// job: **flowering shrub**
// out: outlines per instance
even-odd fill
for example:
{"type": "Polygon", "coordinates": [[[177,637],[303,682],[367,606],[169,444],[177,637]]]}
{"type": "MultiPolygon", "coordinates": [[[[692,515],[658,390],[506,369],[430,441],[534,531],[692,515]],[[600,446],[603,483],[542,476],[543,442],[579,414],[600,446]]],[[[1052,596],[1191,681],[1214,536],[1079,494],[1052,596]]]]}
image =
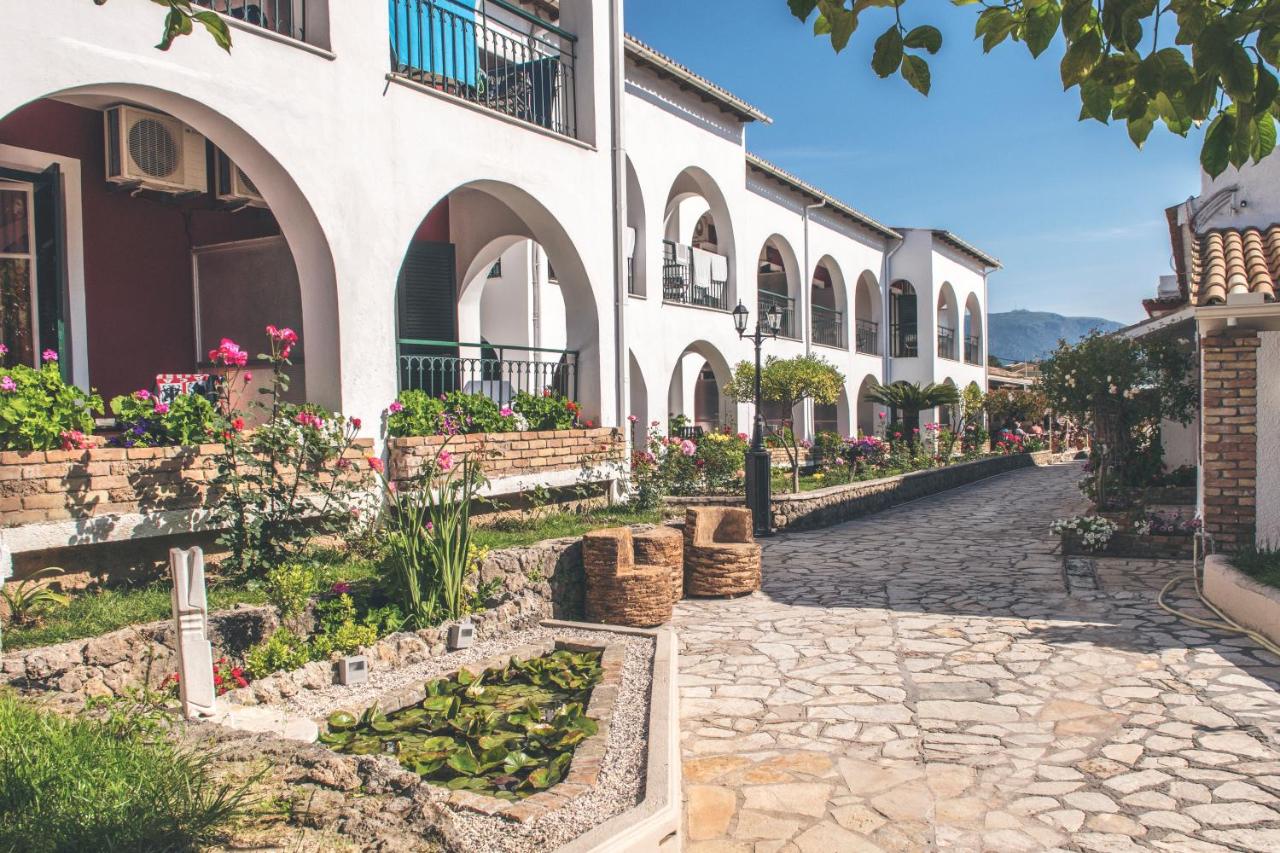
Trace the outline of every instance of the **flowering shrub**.
{"type": "Polygon", "coordinates": [[[1117,525],[1107,519],[1096,516],[1081,516],[1072,518],[1055,520],[1050,527],[1051,534],[1064,538],[1077,538],[1084,549],[1091,552],[1096,552],[1105,548],[1118,529],[1117,525]]]}
{"type": "Polygon", "coordinates": [[[183,393],[167,404],[148,390],[139,390],[130,395],[115,397],[110,404],[111,411],[117,417],[122,433],[111,441],[112,445],[122,447],[186,446],[206,442],[216,435],[217,412],[213,404],[203,396],[183,393]]]}
{"type": "Polygon", "coordinates": [[[234,689],[243,688],[249,686],[249,679],[244,669],[240,666],[231,662],[226,656],[214,661],[214,670],[213,681],[215,686],[216,694],[220,696],[234,689]]]}
{"type": "Polygon", "coordinates": [[[1133,526],[1133,531],[1139,535],[1193,536],[1201,527],[1203,522],[1198,518],[1186,518],[1174,513],[1145,513],[1142,517],[1135,520],[1133,526]]]}
{"type": "Polygon", "coordinates": [[[267,401],[253,400],[248,406],[262,413],[266,422],[249,432],[244,429],[245,417],[237,403],[251,377],[241,370],[249,358],[237,344],[225,338],[209,359],[232,369],[220,391],[224,452],[217,457],[217,468],[212,484],[219,498],[211,506],[212,519],[223,532],[217,540],[230,551],[228,568],[258,575],[307,543],[316,535],[337,535],[349,530],[359,513],[352,511],[359,485],[346,454],[354,443],[361,425],[359,419],[347,419],[314,406],[286,404],[283,400],[289,384],[289,355],[298,338],[290,329],[267,328],[271,351],[259,357],[271,367],[270,386],[260,389],[267,401]]]}
{"type": "Polygon", "coordinates": [[[485,395],[455,392],[434,396],[418,390],[403,391],[387,410],[387,426],[390,437],[427,436],[573,429],[579,425],[580,405],[547,389],[540,396],[520,391],[510,405],[500,406],[485,395]]]}
{"type": "Polygon", "coordinates": [[[1003,455],[1008,455],[1026,452],[1025,441],[1023,436],[1007,432],[1002,432],[997,436],[992,448],[993,452],[1003,455]]]}
{"type": "Polygon", "coordinates": [[[101,414],[104,406],[100,397],[65,382],[58,367],[56,353],[46,351],[44,364],[39,370],[21,365],[0,369],[0,450],[21,450],[80,449],[88,445],[87,435],[93,431],[95,413],[101,414]]]}

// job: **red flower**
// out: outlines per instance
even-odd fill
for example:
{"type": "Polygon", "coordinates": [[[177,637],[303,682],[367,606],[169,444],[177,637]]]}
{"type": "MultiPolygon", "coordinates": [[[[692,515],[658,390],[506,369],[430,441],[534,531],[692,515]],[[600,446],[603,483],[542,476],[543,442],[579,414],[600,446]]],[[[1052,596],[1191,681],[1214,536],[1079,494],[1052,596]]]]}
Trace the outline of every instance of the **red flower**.
{"type": "Polygon", "coordinates": [[[385,466],[382,460],[377,457],[371,456],[366,458],[370,468],[370,469],[380,474],[382,474],[385,470],[385,466]]]}
{"type": "Polygon", "coordinates": [[[231,424],[233,430],[237,432],[243,431],[245,427],[245,420],[241,417],[236,417],[231,424]]]}

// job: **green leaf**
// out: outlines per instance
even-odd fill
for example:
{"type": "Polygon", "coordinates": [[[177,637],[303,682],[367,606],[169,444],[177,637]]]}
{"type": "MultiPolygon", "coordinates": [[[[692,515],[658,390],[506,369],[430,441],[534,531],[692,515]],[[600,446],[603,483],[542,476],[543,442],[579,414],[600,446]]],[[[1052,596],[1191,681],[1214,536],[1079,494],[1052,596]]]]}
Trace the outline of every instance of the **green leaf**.
{"type": "Polygon", "coordinates": [[[1060,64],[1060,72],[1064,90],[1068,89],[1083,82],[1097,65],[1102,56],[1102,46],[1100,34],[1095,30],[1090,30],[1074,41],[1067,50],[1060,64]]]}
{"type": "Polygon", "coordinates": [[[1252,154],[1253,160],[1258,161],[1272,153],[1276,146],[1277,140],[1277,130],[1276,123],[1270,112],[1264,112],[1255,119],[1256,133],[1252,154]]]}
{"type": "Polygon", "coordinates": [[[473,776],[479,772],[479,765],[474,756],[469,749],[463,748],[449,756],[446,763],[453,769],[462,775],[473,776]]]}
{"type": "Polygon", "coordinates": [[[975,26],[975,38],[982,38],[984,52],[989,52],[1002,41],[1009,36],[1017,22],[1010,10],[1002,6],[988,8],[978,16],[975,26]]]}
{"type": "Polygon", "coordinates": [[[1221,112],[1213,120],[1206,131],[1200,157],[1201,167],[1212,177],[1217,177],[1225,170],[1229,162],[1230,145],[1235,129],[1235,117],[1227,112],[1221,112]]]}
{"type": "Polygon", "coordinates": [[[903,78],[915,89],[925,96],[929,95],[931,84],[931,74],[927,61],[920,57],[912,55],[906,55],[903,59],[901,70],[903,78]]]}
{"type": "Polygon", "coordinates": [[[922,25],[914,28],[907,34],[904,40],[905,47],[916,49],[923,49],[932,54],[936,54],[941,48],[943,41],[942,32],[935,27],[928,25],[922,25]]]}
{"type": "Polygon", "coordinates": [[[895,24],[885,31],[876,41],[871,65],[874,72],[881,78],[886,78],[898,70],[902,62],[903,56],[903,43],[901,34],[895,24]]]}
{"type": "Polygon", "coordinates": [[[1052,41],[1057,31],[1061,17],[1061,9],[1056,0],[1046,0],[1040,4],[1028,9],[1024,35],[1029,50],[1033,57],[1039,57],[1052,41]]]}
{"type": "Polygon", "coordinates": [[[793,15],[802,21],[806,20],[813,11],[818,6],[818,0],[788,0],[788,5],[793,15]]]}

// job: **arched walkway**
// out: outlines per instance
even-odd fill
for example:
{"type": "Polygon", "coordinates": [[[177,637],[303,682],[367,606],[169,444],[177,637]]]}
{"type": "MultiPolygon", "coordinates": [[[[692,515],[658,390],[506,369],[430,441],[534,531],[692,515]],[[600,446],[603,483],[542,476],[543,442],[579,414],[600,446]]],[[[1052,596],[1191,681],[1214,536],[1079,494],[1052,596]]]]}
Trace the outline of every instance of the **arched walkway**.
{"type": "Polygon", "coordinates": [[[35,310],[27,320],[41,349],[58,349],[68,377],[82,385],[93,385],[108,396],[154,385],[156,374],[207,371],[196,357],[229,336],[253,353],[265,349],[265,325],[291,325],[302,337],[292,396],[340,410],[343,398],[335,266],[329,244],[311,206],[290,174],[260,143],[224,115],[202,103],[157,87],[128,84],[93,84],[62,90],[10,110],[0,122],[0,176],[9,195],[23,194],[44,210],[35,223],[35,240],[52,251],[37,271],[35,310]],[[121,165],[115,179],[134,192],[115,192],[99,176],[107,139],[119,140],[121,165]],[[66,229],[59,232],[47,210],[56,203],[66,229]],[[114,112],[118,124],[110,124],[106,110],[124,104],[132,110],[114,112]],[[221,152],[207,162],[206,138],[221,152]]]}
{"type": "Polygon", "coordinates": [[[854,327],[855,351],[863,354],[878,355],[882,353],[883,337],[881,326],[883,321],[883,310],[879,283],[873,273],[868,270],[860,274],[857,282],[854,303],[854,327]]]}
{"type": "Polygon", "coordinates": [[[848,333],[847,328],[848,304],[845,281],[839,265],[829,256],[824,256],[815,267],[810,289],[812,343],[847,350],[848,333]]]}
{"type": "Polygon", "coordinates": [[[879,384],[875,376],[868,374],[861,382],[857,396],[857,429],[859,434],[865,436],[882,435],[883,429],[882,419],[876,404],[867,399],[867,394],[879,384]]]}
{"type": "Polygon", "coordinates": [[[951,360],[958,360],[959,356],[957,341],[959,322],[958,306],[954,290],[949,282],[944,282],[940,290],[936,309],[937,327],[937,351],[940,358],[951,360]]]}
{"type": "Polygon", "coordinates": [[[776,234],[767,239],[760,250],[757,267],[758,309],[761,317],[772,307],[776,306],[783,312],[779,336],[796,340],[802,335],[796,308],[801,278],[796,254],[786,239],[776,234]]]}
{"type": "Polygon", "coordinates": [[[591,284],[578,251],[559,222],[529,193],[508,184],[482,180],[456,188],[432,208],[424,219],[406,253],[397,284],[398,373],[401,388],[420,388],[435,394],[455,390],[483,394],[504,403],[521,391],[540,393],[545,387],[578,400],[589,418],[599,419],[599,327],[591,284]],[[493,355],[472,345],[482,336],[493,355]]]}
{"type": "Polygon", "coordinates": [[[695,341],[687,346],[674,361],[668,391],[668,413],[671,418],[682,416],[693,426],[700,426],[706,431],[736,425],[735,404],[722,390],[732,382],[732,368],[728,360],[716,347],[705,341],[695,341]]]}
{"type": "Polygon", "coordinates": [[[703,169],[688,167],[673,180],[664,209],[663,232],[663,297],[664,301],[728,310],[735,304],[736,280],[734,268],[734,230],[727,202],[717,183],[703,169]]]}

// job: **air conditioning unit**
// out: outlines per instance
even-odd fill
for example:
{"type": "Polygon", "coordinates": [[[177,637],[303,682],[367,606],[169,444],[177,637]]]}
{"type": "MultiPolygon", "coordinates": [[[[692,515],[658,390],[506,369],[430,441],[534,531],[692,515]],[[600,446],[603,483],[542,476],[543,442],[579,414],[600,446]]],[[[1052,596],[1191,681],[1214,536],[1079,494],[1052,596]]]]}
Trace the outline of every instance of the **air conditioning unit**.
{"type": "Polygon", "coordinates": [[[216,163],[217,198],[221,201],[242,205],[267,208],[266,202],[250,178],[222,151],[218,149],[216,163]]]}
{"type": "Polygon", "coordinates": [[[205,138],[182,122],[168,115],[125,105],[120,105],[106,110],[106,172],[108,181],[174,194],[203,193],[208,190],[205,138]]]}

